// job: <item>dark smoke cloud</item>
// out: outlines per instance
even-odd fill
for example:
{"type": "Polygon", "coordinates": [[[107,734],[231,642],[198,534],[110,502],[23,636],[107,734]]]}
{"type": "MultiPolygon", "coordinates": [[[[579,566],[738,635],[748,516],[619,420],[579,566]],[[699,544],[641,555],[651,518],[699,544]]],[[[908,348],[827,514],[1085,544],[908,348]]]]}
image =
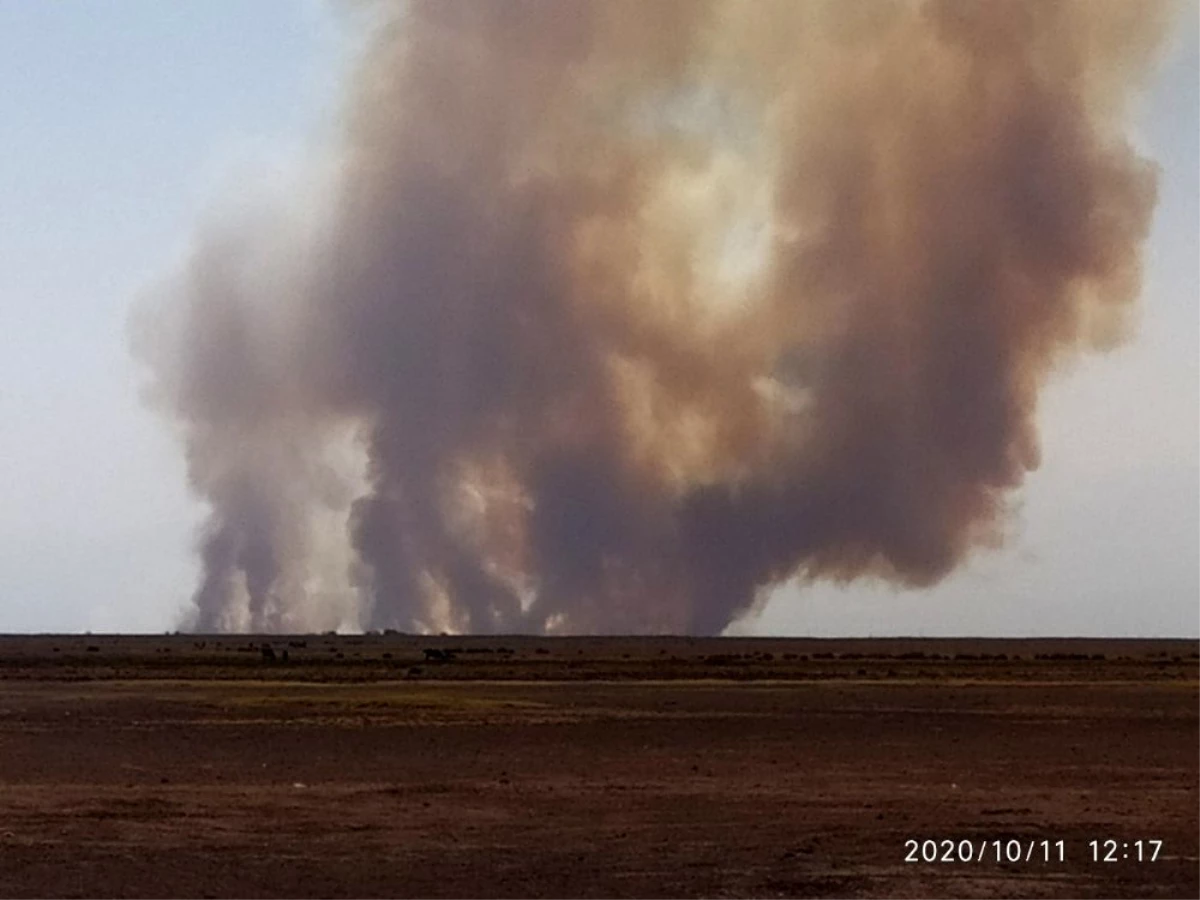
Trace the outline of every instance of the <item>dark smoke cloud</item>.
{"type": "Polygon", "coordinates": [[[432,0],[376,10],[380,22],[352,79],[330,196],[318,215],[283,211],[204,231],[188,263],[137,319],[137,350],[154,372],[153,394],[182,427],[191,484],[212,509],[199,549],[204,569],[190,625],[196,629],[358,627],[474,631],[721,631],[782,580],[879,576],[910,585],[934,584],[979,545],[998,540],[1009,494],[1038,462],[1035,414],[1039,385],[1073,352],[1119,340],[1139,288],[1140,251],[1155,199],[1155,170],[1131,149],[1122,127],[1166,28],[1166,7],[1142,2],[915,2],[432,0]]]}

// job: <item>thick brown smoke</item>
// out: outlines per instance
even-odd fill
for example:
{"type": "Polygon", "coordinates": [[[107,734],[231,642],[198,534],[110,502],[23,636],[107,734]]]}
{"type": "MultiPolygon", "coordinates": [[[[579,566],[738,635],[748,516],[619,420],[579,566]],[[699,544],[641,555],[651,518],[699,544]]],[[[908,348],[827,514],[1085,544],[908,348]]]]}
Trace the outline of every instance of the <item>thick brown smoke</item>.
{"type": "Polygon", "coordinates": [[[782,580],[879,576],[912,586],[934,583],[1003,525],[1006,496],[1039,461],[1034,419],[1039,386],[1069,353],[1119,339],[1139,287],[1140,250],[1155,199],[1155,171],[1126,142],[1127,104],[1148,72],[1165,27],[1165,8],[1142,1],[943,1],[429,0],[386,10],[353,79],[329,198],[321,210],[233,223],[205,233],[187,265],[138,321],[137,348],[155,372],[154,392],[183,428],[191,484],[210,504],[192,626],[198,629],[357,627],[488,632],[720,632],[782,580]]]}

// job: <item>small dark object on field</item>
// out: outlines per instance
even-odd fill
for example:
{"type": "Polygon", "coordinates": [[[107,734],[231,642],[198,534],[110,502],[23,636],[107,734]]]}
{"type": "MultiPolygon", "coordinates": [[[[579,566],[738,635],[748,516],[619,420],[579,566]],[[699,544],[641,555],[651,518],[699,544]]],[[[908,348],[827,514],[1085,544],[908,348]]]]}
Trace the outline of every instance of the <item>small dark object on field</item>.
{"type": "Polygon", "coordinates": [[[281,659],[283,663],[289,663],[289,652],[286,648],[281,651],[281,659]]]}
{"type": "Polygon", "coordinates": [[[421,675],[423,670],[419,667],[414,666],[409,668],[406,674],[411,677],[421,675]]]}
{"type": "Polygon", "coordinates": [[[264,661],[272,662],[276,661],[276,655],[272,647],[266,643],[261,646],[261,654],[264,661]]]}
{"type": "Polygon", "coordinates": [[[88,645],[86,648],[86,652],[99,652],[99,647],[95,645],[88,645]]]}
{"type": "Polygon", "coordinates": [[[291,640],[288,645],[293,648],[302,649],[307,647],[307,640],[291,640]]]}
{"type": "Polygon", "coordinates": [[[544,647],[539,647],[535,649],[536,654],[545,655],[549,653],[548,649],[544,647]]]}
{"type": "Polygon", "coordinates": [[[426,661],[447,661],[454,658],[449,652],[436,648],[425,648],[423,651],[426,661]]]}
{"type": "Polygon", "coordinates": [[[193,645],[195,649],[200,650],[204,650],[206,647],[206,641],[196,641],[193,645]]]}
{"type": "Polygon", "coordinates": [[[392,655],[390,652],[386,652],[382,654],[382,658],[386,660],[388,660],[392,659],[392,655]]]}

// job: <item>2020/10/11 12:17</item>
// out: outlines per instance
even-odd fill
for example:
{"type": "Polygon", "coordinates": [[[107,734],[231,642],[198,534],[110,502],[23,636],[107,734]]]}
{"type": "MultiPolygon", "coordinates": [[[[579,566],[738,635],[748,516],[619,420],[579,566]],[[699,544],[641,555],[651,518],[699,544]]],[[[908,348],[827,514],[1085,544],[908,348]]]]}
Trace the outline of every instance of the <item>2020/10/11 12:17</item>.
{"type": "MultiPolygon", "coordinates": [[[[905,863],[984,863],[990,860],[999,863],[1066,863],[1068,854],[1066,840],[1024,840],[1014,838],[993,840],[949,839],[910,839],[905,842],[905,863]]],[[[1157,839],[1140,839],[1132,841],[1123,841],[1115,839],[1093,839],[1088,842],[1092,863],[1143,862],[1156,862],[1160,857],[1164,841],[1157,839]]]]}

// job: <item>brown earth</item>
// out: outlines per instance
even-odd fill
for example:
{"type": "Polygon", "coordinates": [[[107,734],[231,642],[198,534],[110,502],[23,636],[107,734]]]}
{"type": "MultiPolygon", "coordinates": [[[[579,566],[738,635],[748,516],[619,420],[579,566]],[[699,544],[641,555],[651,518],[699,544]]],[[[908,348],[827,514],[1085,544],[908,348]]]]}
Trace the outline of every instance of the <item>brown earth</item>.
{"type": "Polygon", "coordinates": [[[763,896],[1196,897],[1200,892],[1198,853],[1198,647],[1195,641],[1074,641],[425,638],[387,635],[356,637],[0,637],[0,896],[763,896]],[[905,863],[909,839],[987,842],[984,861],[905,863]],[[996,841],[1017,841],[1030,860],[996,863],[996,841]],[[1117,863],[1093,862],[1090,841],[1118,840],[1117,863]],[[1133,862],[1138,839],[1163,841],[1155,862],[1133,862]]]}

